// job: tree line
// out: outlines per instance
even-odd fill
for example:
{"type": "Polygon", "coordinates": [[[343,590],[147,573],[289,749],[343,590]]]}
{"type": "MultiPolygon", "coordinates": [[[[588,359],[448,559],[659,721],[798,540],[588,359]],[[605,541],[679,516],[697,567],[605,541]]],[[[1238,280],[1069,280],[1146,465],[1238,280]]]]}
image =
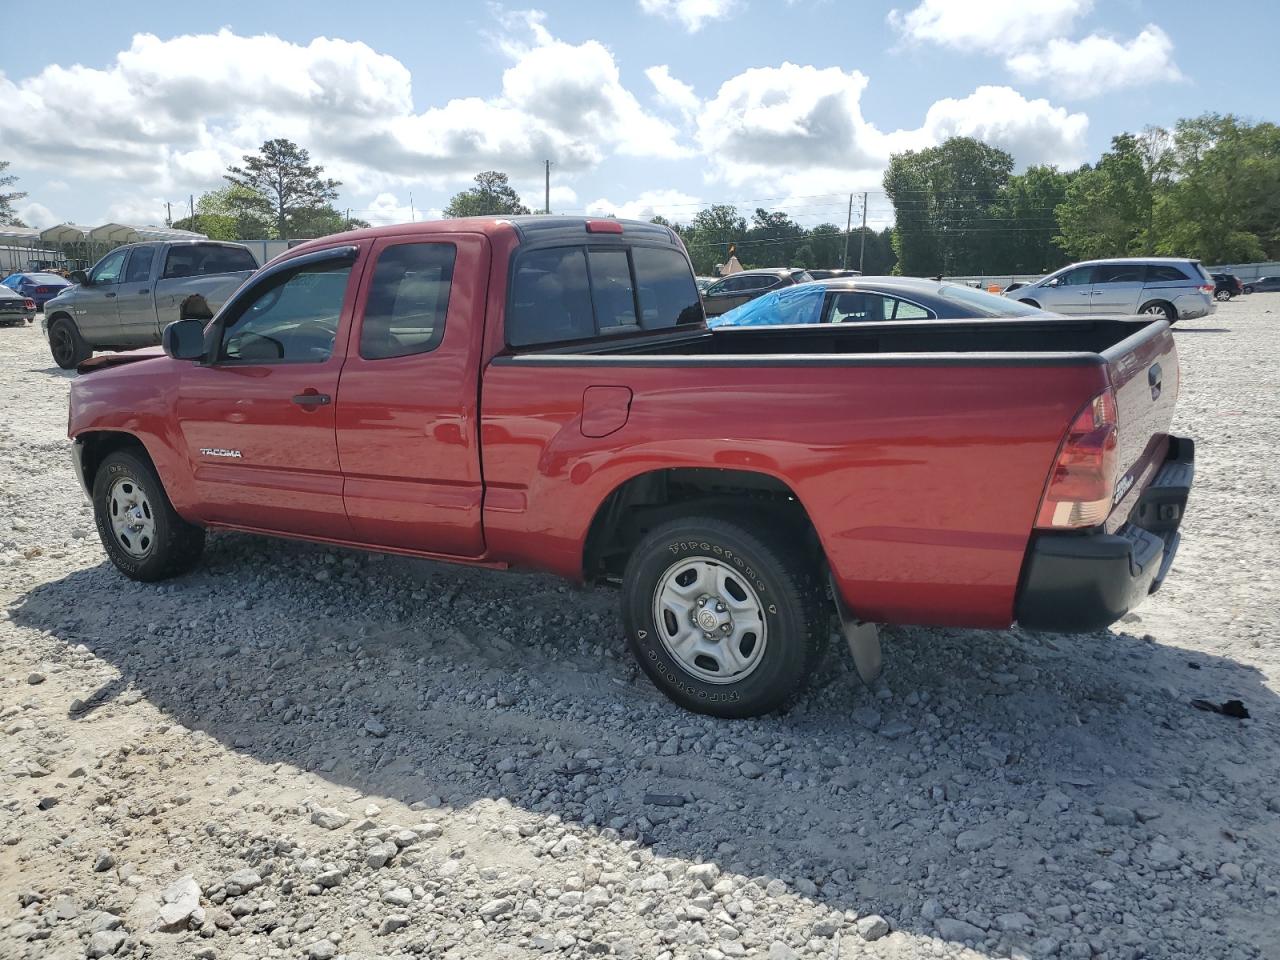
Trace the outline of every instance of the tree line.
{"type": "Polygon", "coordinates": [[[1280,127],[1272,123],[1250,123],[1230,115],[1208,114],[1178,121],[1172,129],[1149,127],[1138,134],[1120,133],[1097,162],[1066,172],[1051,166],[1033,166],[1015,175],[1010,154],[970,138],[952,138],[936,147],[894,155],[884,176],[884,188],[896,212],[893,245],[902,275],[1043,273],[1073,261],[1109,257],[1160,255],[1196,258],[1210,264],[1280,259],[1280,127]]]}

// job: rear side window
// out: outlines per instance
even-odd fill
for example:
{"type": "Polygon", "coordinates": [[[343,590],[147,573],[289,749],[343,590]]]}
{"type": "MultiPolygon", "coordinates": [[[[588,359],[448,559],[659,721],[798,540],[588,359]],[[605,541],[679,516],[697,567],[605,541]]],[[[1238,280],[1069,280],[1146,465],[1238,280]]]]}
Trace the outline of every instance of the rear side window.
{"type": "Polygon", "coordinates": [[[1171,265],[1148,265],[1146,269],[1146,283],[1171,282],[1184,282],[1189,279],[1180,269],[1171,265]]]}
{"type": "Polygon", "coordinates": [[[246,249],[209,244],[190,244],[171,247],[166,259],[163,278],[167,279],[223,273],[257,269],[257,264],[251,252],[246,249]]]}
{"type": "Polygon", "coordinates": [[[361,328],[359,352],[363,359],[384,359],[424,353],[436,348],[443,337],[457,247],[450,243],[406,243],[385,248],[379,256],[370,285],[361,328]]]}
{"type": "Polygon", "coordinates": [[[151,247],[139,247],[132,251],[129,259],[124,282],[146,282],[150,277],[151,269],[154,258],[155,248],[151,247]]]}
{"type": "Polygon", "coordinates": [[[587,339],[612,333],[665,329],[702,321],[701,301],[687,260],[676,250],[658,247],[566,247],[528,251],[518,258],[505,323],[508,344],[519,346],[587,339]]]}
{"type": "Polygon", "coordinates": [[[1109,264],[1096,267],[1093,279],[1094,284],[1105,283],[1143,283],[1144,270],[1149,269],[1140,264],[1109,264]]]}

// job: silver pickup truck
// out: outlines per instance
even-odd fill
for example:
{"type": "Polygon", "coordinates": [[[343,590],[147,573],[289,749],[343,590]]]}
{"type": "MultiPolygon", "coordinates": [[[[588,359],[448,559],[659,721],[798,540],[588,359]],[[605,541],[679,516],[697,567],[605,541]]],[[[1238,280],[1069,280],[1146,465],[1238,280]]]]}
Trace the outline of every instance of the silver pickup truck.
{"type": "Polygon", "coordinates": [[[43,325],[55,363],[64,370],[74,368],[96,350],[118,350],[160,344],[163,328],[173,320],[208,319],[258,266],[250,249],[237,243],[202,241],[146,242],[123,246],[109,252],[88,273],[77,271],[70,276],[76,283],[45,304],[43,325]]]}

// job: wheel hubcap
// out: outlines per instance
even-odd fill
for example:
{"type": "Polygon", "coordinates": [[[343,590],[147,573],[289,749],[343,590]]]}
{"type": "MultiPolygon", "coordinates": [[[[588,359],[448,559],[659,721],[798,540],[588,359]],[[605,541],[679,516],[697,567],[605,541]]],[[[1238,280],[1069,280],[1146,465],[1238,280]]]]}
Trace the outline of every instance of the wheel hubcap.
{"type": "Polygon", "coordinates": [[[120,477],[112,484],[108,497],[111,527],[116,540],[123,549],[133,557],[144,558],[152,551],[155,538],[155,519],[150,505],[141,487],[130,478],[120,477]]]}
{"type": "Polygon", "coordinates": [[[735,682],[751,674],[759,665],[766,647],[767,634],[763,606],[753,586],[732,568],[718,561],[697,557],[676,562],[660,577],[654,594],[653,614],[665,649],[683,670],[702,681],[717,684],[735,682]]]}
{"type": "Polygon", "coordinates": [[[1164,316],[1166,311],[1160,306],[1150,306],[1143,312],[1146,314],[1164,316]]]}

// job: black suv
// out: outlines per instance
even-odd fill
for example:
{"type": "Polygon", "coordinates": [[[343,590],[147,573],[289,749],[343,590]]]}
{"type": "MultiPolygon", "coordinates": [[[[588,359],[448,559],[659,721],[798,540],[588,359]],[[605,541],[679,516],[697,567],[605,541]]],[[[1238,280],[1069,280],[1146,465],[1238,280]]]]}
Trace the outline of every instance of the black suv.
{"type": "Polygon", "coordinates": [[[763,268],[741,271],[727,276],[713,284],[702,293],[706,316],[717,316],[775,289],[800,283],[809,282],[815,279],[803,268],[763,268]]]}
{"type": "Polygon", "coordinates": [[[1228,301],[1233,297],[1245,292],[1244,284],[1234,275],[1227,273],[1215,273],[1211,275],[1215,283],[1214,296],[1215,300],[1222,302],[1228,301]]]}

